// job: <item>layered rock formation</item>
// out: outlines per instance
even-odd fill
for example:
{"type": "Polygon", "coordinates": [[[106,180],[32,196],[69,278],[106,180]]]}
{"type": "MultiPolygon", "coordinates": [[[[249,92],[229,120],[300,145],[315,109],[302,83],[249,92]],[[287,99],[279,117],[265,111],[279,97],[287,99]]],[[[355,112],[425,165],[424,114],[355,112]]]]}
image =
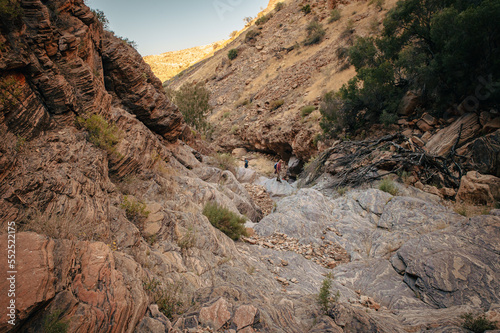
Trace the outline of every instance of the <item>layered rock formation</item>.
{"type": "MultiPolygon", "coordinates": [[[[181,115],[163,93],[159,80],[154,77],[135,51],[103,28],[82,0],[21,1],[22,16],[2,23],[0,66],[2,87],[0,121],[0,187],[1,257],[7,258],[7,223],[16,222],[16,327],[0,321],[0,331],[39,332],[56,327],[69,332],[173,332],[230,330],[241,332],[348,332],[365,331],[396,332],[432,329],[452,330],[460,325],[460,313],[485,311],[491,320],[499,317],[498,253],[499,211],[469,220],[452,212],[415,189],[407,192],[416,194],[397,197],[375,190],[354,191],[336,199],[316,189],[297,189],[271,179],[264,182],[268,191],[284,197],[266,218],[234,174],[205,165],[206,157],[178,140],[185,127],[181,115]],[[257,225],[251,243],[235,242],[214,227],[201,212],[208,201],[215,201],[257,225]],[[318,291],[328,272],[335,274],[332,292],[339,291],[338,301],[323,315],[317,301],[318,291]],[[106,145],[95,138],[107,128],[117,137],[106,145]],[[98,114],[100,131],[84,124],[98,114]]],[[[6,305],[9,285],[3,269],[0,274],[1,303],[6,305]]],[[[238,179],[256,179],[242,171],[238,179]]],[[[5,319],[7,307],[1,306],[0,315],[5,319]]]]}

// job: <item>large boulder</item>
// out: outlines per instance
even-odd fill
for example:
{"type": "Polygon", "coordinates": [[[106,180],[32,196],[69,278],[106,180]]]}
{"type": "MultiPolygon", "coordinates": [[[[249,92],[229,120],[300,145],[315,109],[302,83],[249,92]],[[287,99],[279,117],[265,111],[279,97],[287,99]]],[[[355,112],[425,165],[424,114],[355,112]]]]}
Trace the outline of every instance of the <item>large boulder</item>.
{"type": "Polygon", "coordinates": [[[476,171],[469,171],[466,176],[462,177],[460,187],[457,194],[457,199],[480,204],[492,204],[500,200],[500,178],[490,175],[483,175],[476,171]]]}
{"type": "Polygon", "coordinates": [[[402,99],[399,106],[399,110],[398,113],[403,116],[409,116],[413,114],[415,110],[419,103],[420,96],[419,96],[412,92],[408,91],[404,97],[402,99]]]}
{"type": "Polygon", "coordinates": [[[461,117],[450,126],[438,132],[429,140],[425,146],[425,148],[431,155],[444,156],[449,153],[456,143],[459,135],[461,135],[456,148],[460,147],[465,143],[477,136],[480,132],[481,128],[479,121],[479,117],[474,113],[468,113],[461,117]]]}
{"type": "Polygon", "coordinates": [[[295,156],[292,156],[289,160],[287,169],[287,173],[290,177],[295,178],[301,173],[304,165],[304,162],[295,156]]]}
{"type": "Polygon", "coordinates": [[[500,178],[500,130],[495,131],[495,132],[479,138],[475,140],[470,144],[463,148],[464,151],[459,151],[459,154],[467,156],[474,170],[476,170],[483,174],[489,174],[500,178]]]}

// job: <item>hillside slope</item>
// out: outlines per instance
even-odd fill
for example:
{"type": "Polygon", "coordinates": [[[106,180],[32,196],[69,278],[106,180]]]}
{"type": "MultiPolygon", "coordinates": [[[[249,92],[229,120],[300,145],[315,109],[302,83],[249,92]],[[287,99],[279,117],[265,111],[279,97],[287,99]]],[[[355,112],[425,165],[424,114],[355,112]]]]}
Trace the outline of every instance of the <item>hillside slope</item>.
{"type": "Polygon", "coordinates": [[[142,59],[149,65],[150,65],[151,69],[160,80],[163,81],[170,79],[185,69],[201,60],[212,53],[227,41],[220,41],[208,45],[195,47],[181,50],[168,52],[157,55],[146,56],[142,59]]]}
{"type": "Polygon", "coordinates": [[[187,82],[206,82],[207,88],[212,92],[211,103],[214,107],[210,120],[216,127],[216,143],[223,149],[229,150],[240,147],[277,154],[288,160],[292,155],[306,161],[318,150],[316,137],[320,131],[319,124],[319,103],[323,93],[338,89],[356,73],[346,62],[346,48],[352,44],[356,36],[366,36],[378,33],[386,10],[394,5],[395,1],[386,1],[381,8],[364,1],[337,2],[336,7],[340,12],[340,19],[330,22],[330,15],[333,4],[329,1],[310,1],[312,11],[306,15],[301,9],[306,3],[302,1],[284,1],[284,8],[277,12],[264,24],[251,26],[235,40],[201,65],[184,71],[182,76],[174,78],[165,84],[174,90],[187,82]],[[307,26],[313,21],[318,21],[326,31],[323,42],[307,46],[303,43],[307,36],[307,26]],[[227,58],[228,49],[238,49],[238,57],[230,62],[227,58]],[[301,109],[307,106],[313,106],[316,111],[301,117],[301,109]],[[256,36],[247,39],[249,33],[256,36]],[[282,101],[283,105],[277,106],[282,101]]]}

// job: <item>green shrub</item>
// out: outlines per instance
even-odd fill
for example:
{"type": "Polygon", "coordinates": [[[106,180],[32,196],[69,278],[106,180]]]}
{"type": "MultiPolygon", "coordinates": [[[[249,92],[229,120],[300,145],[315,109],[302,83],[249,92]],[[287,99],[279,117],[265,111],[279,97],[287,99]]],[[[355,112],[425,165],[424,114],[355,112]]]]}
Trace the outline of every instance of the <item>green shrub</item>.
{"type": "Polygon", "coordinates": [[[245,38],[245,43],[248,43],[256,41],[256,37],[261,34],[256,30],[250,30],[246,33],[245,38]]]}
{"type": "Polygon", "coordinates": [[[143,282],[143,288],[144,288],[151,300],[158,305],[158,308],[168,319],[173,320],[185,310],[185,305],[187,302],[187,297],[182,293],[184,289],[180,283],[168,283],[164,288],[161,282],[155,278],[144,280],[143,282]]]}
{"type": "Polygon", "coordinates": [[[60,320],[60,317],[62,313],[63,312],[59,310],[45,317],[43,323],[43,332],[46,333],[64,333],[68,332],[69,324],[69,322],[60,320]]]}
{"type": "Polygon", "coordinates": [[[382,114],[381,114],[379,119],[382,124],[387,127],[390,125],[394,124],[397,120],[398,118],[397,114],[393,113],[390,113],[385,110],[383,110],[382,114]]]}
{"type": "Polygon", "coordinates": [[[86,119],[79,117],[77,119],[77,124],[82,127],[86,129],[89,134],[89,141],[98,147],[104,150],[109,154],[117,153],[115,146],[119,143],[120,139],[119,137],[120,133],[118,127],[113,123],[108,122],[103,116],[95,114],[86,119]]]}
{"type": "Polygon", "coordinates": [[[304,41],[304,45],[311,45],[320,43],[325,35],[326,32],[323,28],[322,24],[315,20],[314,20],[309,23],[309,24],[306,29],[307,31],[307,36],[305,40],[304,41]]]}
{"type": "Polygon", "coordinates": [[[349,106],[349,104],[342,100],[342,91],[336,93],[332,91],[325,94],[320,105],[320,112],[322,116],[320,123],[320,125],[326,135],[330,135],[335,134],[341,130],[354,128],[363,123],[358,120],[355,114],[353,114],[352,110],[349,106]]]}
{"type": "Polygon", "coordinates": [[[280,107],[284,104],[284,100],[282,99],[278,99],[280,100],[275,100],[270,103],[270,109],[271,111],[274,110],[278,109],[280,107]]]}
{"type": "Polygon", "coordinates": [[[486,318],[484,314],[480,315],[476,317],[471,313],[467,313],[461,316],[463,320],[462,327],[472,331],[475,333],[482,333],[488,330],[495,330],[496,326],[494,322],[490,321],[486,318]]]}
{"type": "Polygon", "coordinates": [[[215,166],[219,168],[219,169],[226,170],[230,171],[234,173],[237,165],[236,159],[229,153],[221,153],[213,155],[213,157],[215,161],[215,166]]]}
{"type": "Polygon", "coordinates": [[[108,29],[109,25],[109,21],[106,16],[104,12],[98,9],[91,9],[92,12],[96,18],[102,25],[104,29],[108,29]]]}
{"type": "Polygon", "coordinates": [[[134,197],[130,198],[130,197],[125,195],[121,204],[120,207],[125,210],[127,218],[132,222],[137,223],[135,224],[140,224],[148,217],[150,212],[146,208],[146,204],[141,201],[137,201],[134,197]]]}
{"type": "Polygon", "coordinates": [[[186,123],[198,130],[206,132],[209,128],[209,124],[206,120],[205,116],[211,109],[209,102],[210,97],[210,93],[203,82],[199,82],[197,83],[186,83],[181,86],[178,91],[174,92],[173,99],[175,103],[184,117],[186,123]]]}
{"type": "Polygon", "coordinates": [[[333,9],[330,14],[329,23],[332,23],[339,20],[341,17],[341,15],[340,10],[336,9],[333,9]]]}
{"type": "Polygon", "coordinates": [[[138,46],[136,42],[125,37],[117,36],[124,44],[129,46],[137,50],[138,46]]]}
{"type": "Polygon", "coordinates": [[[228,51],[228,57],[230,60],[234,60],[238,55],[238,50],[236,49],[232,49],[228,51]]]}
{"type": "Polygon", "coordinates": [[[394,196],[397,195],[398,191],[397,187],[396,186],[393,181],[388,178],[385,178],[380,182],[379,186],[379,190],[386,192],[394,196]]]}
{"type": "Polygon", "coordinates": [[[311,105],[310,106],[306,106],[301,109],[301,116],[304,118],[311,114],[315,109],[315,106],[311,105]]]}
{"type": "Polygon", "coordinates": [[[235,135],[239,129],[239,126],[238,125],[234,125],[231,127],[230,134],[235,135]]]}
{"type": "Polygon", "coordinates": [[[273,17],[272,13],[267,13],[269,14],[263,15],[256,20],[255,24],[258,26],[265,24],[268,21],[273,17]]]}
{"type": "Polygon", "coordinates": [[[181,284],[177,284],[171,283],[166,286],[166,288],[160,290],[156,296],[156,303],[159,309],[165,316],[171,320],[174,320],[176,316],[181,315],[184,309],[185,303],[183,299],[181,294],[182,288],[181,284]]]}
{"type": "Polygon", "coordinates": [[[326,315],[330,309],[332,305],[332,304],[336,302],[340,296],[340,292],[339,294],[338,290],[334,297],[331,295],[331,291],[330,291],[332,283],[333,278],[333,274],[329,273],[323,281],[321,286],[320,289],[317,300],[322,310],[326,315]]]}
{"type": "Polygon", "coordinates": [[[19,104],[19,101],[22,95],[22,91],[19,84],[18,80],[13,76],[6,77],[0,78],[0,111],[6,108],[8,109],[13,107],[17,104],[19,104]]]}
{"type": "Polygon", "coordinates": [[[6,0],[0,0],[0,26],[7,22],[11,22],[20,19],[23,13],[23,11],[21,7],[20,6],[20,1],[6,0]]]}
{"type": "Polygon", "coordinates": [[[274,8],[275,11],[278,12],[284,8],[285,4],[283,2],[280,2],[276,3],[276,4],[274,8]]]}
{"type": "Polygon", "coordinates": [[[348,191],[348,188],[346,187],[337,187],[337,189],[336,190],[339,195],[342,196],[348,191]]]}
{"type": "Polygon", "coordinates": [[[17,135],[17,139],[16,143],[15,148],[14,148],[16,152],[18,152],[22,151],[22,150],[25,145],[27,140],[23,137],[19,135],[17,135]]]}
{"type": "Polygon", "coordinates": [[[183,250],[185,250],[191,248],[195,245],[195,241],[196,235],[194,228],[190,225],[187,229],[186,233],[180,238],[177,241],[178,246],[183,250]]]}
{"type": "Polygon", "coordinates": [[[245,222],[245,218],[239,216],[228,209],[217,204],[216,202],[210,201],[205,206],[203,210],[203,214],[207,217],[213,226],[220,230],[233,240],[238,240],[242,236],[247,236],[247,234],[244,226],[245,222]]]}
{"type": "Polygon", "coordinates": [[[310,5],[308,4],[303,6],[302,5],[301,10],[302,12],[307,15],[308,14],[310,13],[312,9],[310,5]]]}

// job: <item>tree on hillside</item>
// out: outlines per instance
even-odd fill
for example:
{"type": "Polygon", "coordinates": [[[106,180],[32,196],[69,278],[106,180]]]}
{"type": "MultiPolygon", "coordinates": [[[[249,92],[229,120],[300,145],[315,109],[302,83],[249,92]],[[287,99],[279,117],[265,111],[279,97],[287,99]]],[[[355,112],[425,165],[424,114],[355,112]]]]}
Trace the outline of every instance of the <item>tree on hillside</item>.
{"type": "Polygon", "coordinates": [[[439,113],[451,104],[458,104],[468,96],[474,96],[479,93],[483,103],[494,104],[500,102],[500,87],[494,83],[500,79],[500,3],[496,0],[406,0],[397,2],[396,7],[389,12],[384,22],[383,35],[379,38],[358,38],[353,47],[349,51],[350,61],[357,71],[357,75],[339,90],[336,96],[342,103],[335,103],[335,107],[324,113],[323,126],[325,130],[336,127],[332,122],[345,114],[357,122],[346,121],[352,131],[367,121],[378,121],[382,115],[394,115],[403,94],[410,90],[421,91],[423,106],[431,107],[439,113]]]}
{"type": "Polygon", "coordinates": [[[173,93],[173,100],[183,115],[186,123],[200,131],[206,131],[209,126],[206,120],[206,115],[211,109],[209,103],[210,93],[203,83],[199,82],[200,83],[186,83],[181,86],[179,90],[173,93]]]}

